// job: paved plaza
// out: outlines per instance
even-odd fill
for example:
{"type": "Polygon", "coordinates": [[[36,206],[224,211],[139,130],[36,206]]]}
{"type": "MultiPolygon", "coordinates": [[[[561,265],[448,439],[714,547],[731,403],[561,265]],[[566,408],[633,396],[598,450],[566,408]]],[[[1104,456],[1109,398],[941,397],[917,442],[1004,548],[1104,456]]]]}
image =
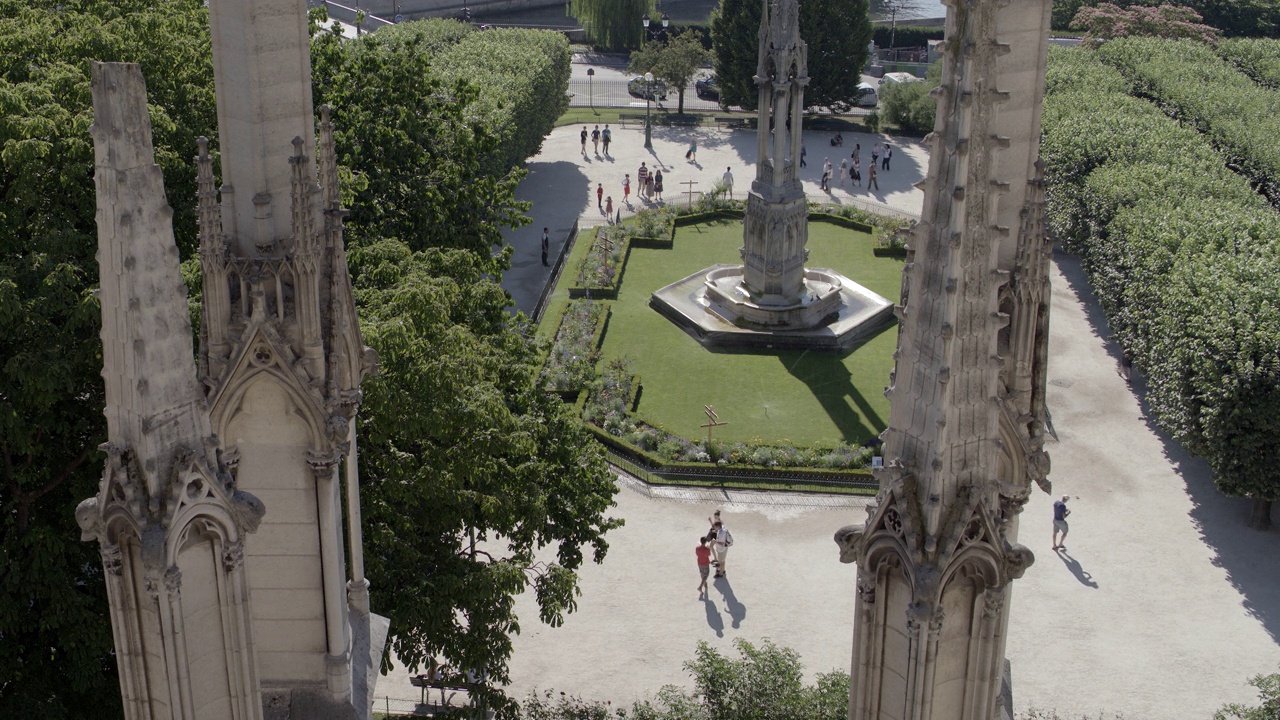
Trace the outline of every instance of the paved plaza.
{"type": "MultiPolygon", "coordinates": [[[[1051,497],[1036,490],[1020,520],[1019,538],[1037,555],[1035,563],[1015,585],[1007,653],[1012,664],[1015,708],[1054,708],[1067,713],[1122,713],[1125,718],[1207,720],[1223,702],[1254,700],[1248,677],[1280,670],[1280,532],[1257,533],[1244,527],[1250,504],[1218,495],[1207,467],[1154,428],[1141,401],[1141,377],[1129,388],[1116,372],[1117,353],[1076,257],[1059,253],[1054,262],[1048,400],[1055,437],[1049,444],[1055,495],[1070,494],[1071,530],[1064,552],[1050,550],[1051,497]]],[[[614,512],[628,524],[610,535],[607,560],[582,570],[579,609],[558,629],[540,625],[531,593],[517,600],[524,632],[515,641],[510,692],[517,696],[545,688],[624,703],[650,695],[665,683],[690,684],[682,666],[701,639],[730,654],[734,640],[768,637],[799,652],[809,673],[849,667],[853,629],[854,566],[839,564],[832,536],[837,527],[865,520],[865,500],[709,491],[656,494],[624,479],[614,512]],[[707,600],[697,598],[693,546],[717,507],[735,536],[727,580],[714,586],[707,600]]],[[[749,183],[753,134],[698,130],[700,165],[683,162],[689,131],[658,130],[653,155],[642,149],[639,130],[617,133],[613,160],[581,159],[574,126],[553,132],[520,189],[521,197],[534,201],[534,226],[511,234],[518,268],[538,264],[536,238],[545,224],[562,235],[575,220],[599,218],[587,189],[600,181],[618,198],[618,180],[645,159],[669,169],[669,188],[688,178],[708,185],[732,165],[741,194],[749,183]]],[[[924,174],[926,154],[920,145],[895,142],[894,164],[879,200],[903,211],[919,211],[920,193],[909,187],[924,174]]],[[[400,667],[378,685],[377,695],[414,701],[419,694],[400,667]]],[[[811,162],[804,180],[814,195],[826,134],[806,133],[811,162]]],[[[846,151],[861,141],[865,163],[873,136],[846,136],[846,151]]],[[[864,197],[837,190],[834,198],[844,202],[864,197]]],[[[539,289],[534,272],[520,282],[539,289]]]]}
{"type": "MultiPolygon", "coordinates": [[[[686,182],[693,180],[695,192],[711,190],[729,167],[734,175],[735,197],[744,198],[754,176],[756,137],[755,131],[696,128],[654,127],[652,152],[644,148],[644,128],[629,122],[625,129],[611,123],[613,138],[609,156],[595,156],[590,140],[586,158],[580,151],[580,125],[556,128],[545,140],[541,153],[527,163],[529,173],[517,190],[517,199],[533,202],[528,226],[503,232],[506,240],[514,249],[511,270],[504,276],[503,285],[512,294],[517,308],[529,313],[536,304],[551,269],[541,266],[539,243],[543,227],[550,227],[552,256],[558,253],[575,221],[583,228],[603,224],[606,216],[597,207],[595,189],[600,183],[624,218],[647,206],[634,195],[637,172],[641,162],[663,171],[666,202],[687,203],[686,182]],[[630,206],[622,203],[622,179],[629,172],[633,186],[630,206]],[[697,163],[687,161],[684,156],[693,138],[698,142],[697,163]]],[[[806,131],[807,164],[800,174],[811,201],[881,206],[894,211],[919,215],[923,195],[912,186],[924,177],[928,153],[920,142],[862,133],[844,133],[844,147],[830,147],[831,132],[806,131]],[[842,158],[849,158],[855,144],[860,144],[864,187],[860,190],[846,182],[843,188],[834,180],[832,193],[824,193],[819,186],[824,158],[830,157],[837,169],[842,158]],[[892,168],[879,174],[879,192],[866,190],[866,171],[872,145],[889,141],[893,147],[892,168]]]]}

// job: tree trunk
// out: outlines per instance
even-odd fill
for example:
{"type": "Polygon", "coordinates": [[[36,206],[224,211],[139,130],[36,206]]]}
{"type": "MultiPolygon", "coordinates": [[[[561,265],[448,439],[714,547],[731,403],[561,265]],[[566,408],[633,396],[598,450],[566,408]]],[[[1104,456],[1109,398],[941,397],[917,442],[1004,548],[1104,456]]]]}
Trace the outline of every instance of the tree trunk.
{"type": "Polygon", "coordinates": [[[1265,531],[1271,529],[1271,522],[1270,518],[1272,507],[1272,501],[1259,498],[1254,498],[1250,519],[1247,524],[1251,528],[1265,531]]]}
{"type": "Polygon", "coordinates": [[[685,89],[681,88],[678,92],[678,109],[677,114],[683,115],[683,105],[685,89]]]}

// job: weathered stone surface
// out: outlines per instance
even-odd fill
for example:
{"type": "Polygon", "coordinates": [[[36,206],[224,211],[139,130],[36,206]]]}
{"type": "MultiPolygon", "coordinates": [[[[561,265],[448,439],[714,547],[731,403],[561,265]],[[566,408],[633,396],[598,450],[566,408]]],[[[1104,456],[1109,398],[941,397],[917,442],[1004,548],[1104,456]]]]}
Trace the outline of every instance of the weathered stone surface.
{"type": "Polygon", "coordinates": [[[1043,187],[1037,155],[1051,2],[1043,0],[1014,3],[978,0],[953,3],[948,13],[945,57],[928,172],[922,221],[914,228],[904,273],[896,367],[890,379],[891,418],[883,437],[886,466],[878,472],[880,491],[864,525],[842,528],[836,535],[842,561],[859,564],[850,718],[993,718],[1000,707],[1010,584],[1034,561],[1030,551],[1017,543],[1017,516],[1035,483],[1047,488],[1048,459],[1043,450],[1045,365],[1048,330],[1048,244],[1043,231],[1043,187]]]}

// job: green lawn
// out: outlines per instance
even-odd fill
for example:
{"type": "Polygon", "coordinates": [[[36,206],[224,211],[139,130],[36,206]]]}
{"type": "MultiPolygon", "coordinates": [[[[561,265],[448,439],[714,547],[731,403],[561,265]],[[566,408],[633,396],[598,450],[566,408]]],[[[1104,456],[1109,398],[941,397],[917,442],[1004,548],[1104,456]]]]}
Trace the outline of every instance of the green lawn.
{"type": "MultiPolygon", "coordinates": [[[[739,220],[677,228],[674,250],[632,249],[602,349],[604,360],[622,355],[632,358],[644,385],[637,414],[645,420],[687,437],[705,436],[703,405],[713,405],[722,420],[731,424],[715,429],[716,438],[829,444],[841,440],[859,444],[879,433],[888,421],[889,403],[884,397],[896,339],[896,324],[887,326],[843,357],[819,352],[709,351],[647,305],[650,292],[715,263],[738,261],[743,226],[739,220]]],[[[899,298],[902,260],[873,257],[871,236],[816,221],[809,225],[810,267],[832,267],[892,301],[899,298]]],[[[557,294],[561,298],[573,276],[572,263],[566,270],[557,294]]]]}

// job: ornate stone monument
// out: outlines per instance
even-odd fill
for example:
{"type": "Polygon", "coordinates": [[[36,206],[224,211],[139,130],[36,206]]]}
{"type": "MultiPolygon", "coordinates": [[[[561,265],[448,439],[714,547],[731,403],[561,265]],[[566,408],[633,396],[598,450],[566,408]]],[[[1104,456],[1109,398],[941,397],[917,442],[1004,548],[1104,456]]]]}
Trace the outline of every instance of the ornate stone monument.
{"type": "Polygon", "coordinates": [[[759,87],[756,176],[748,194],[744,223],[744,244],[740,251],[743,265],[716,265],[654,292],[650,303],[707,345],[751,345],[842,350],[890,317],[892,303],[835,271],[823,268],[806,268],[808,216],[806,197],[798,174],[807,69],[807,44],[800,38],[797,0],[765,0],[759,34],[759,59],[755,81],[759,87]]]}
{"type": "Polygon", "coordinates": [[[850,707],[850,719],[990,720],[1008,705],[1002,682],[1011,585],[1034,560],[1031,551],[1017,543],[1018,516],[1035,482],[1047,490],[1048,457],[1044,451],[1044,395],[1049,302],[1048,269],[1050,246],[1044,235],[1042,171],[1037,158],[1051,0],[950,0],[936,129],[928,138],[931,150],[922,221],[914,228],[904,272],[896,366],[887,393],[893,403],[889,426],[883,435],[885,467],[878,471],[880,491],[864,525],[844,527],[836,535],[842,561],[858,563],[850,707]]]}
{"type": "Polygon", "coordinates": [[[387,631],[385,619],[370,615],[363,566],[355,428],[362,379],[377,363],[359,333],[344,247],[332,126],[323,108],[318,148],[311,97],[306,5],[302,0],[212,0],[210,5],[223,186],[215,189],[212,159],[202,138],[197,155],[199,236],[204,295],[197,377],[186,306],[159,171],[152,162],[144,88],[137,66],[96,65],[94,86],[104,355],[111,459],[99,494],[76,511],[86,537],[101,541],[109,582],[127,718],[319,719],[369,717],[370,696],[387,631]]]}

